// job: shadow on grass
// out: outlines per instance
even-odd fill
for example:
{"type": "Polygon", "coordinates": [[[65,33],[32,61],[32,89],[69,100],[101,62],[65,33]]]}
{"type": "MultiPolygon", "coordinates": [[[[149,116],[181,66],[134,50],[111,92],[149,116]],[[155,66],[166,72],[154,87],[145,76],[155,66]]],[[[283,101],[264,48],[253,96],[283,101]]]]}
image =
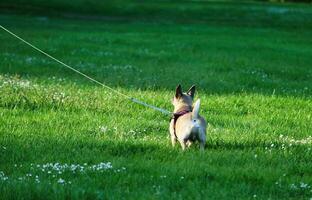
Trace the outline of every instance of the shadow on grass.
{"type": "Polygon", "coordinates": [[[273,4],[259,2],[233,1],[164,1],[151,2],[139,1],[99,1],[89,2],[87,7],[86,2],[82,0],[78,0],[74,3],[65,3],[58,0],[54,0],[47,2],[18,0],[20,1],[8,0],[3,0],[0,4],[0,10],[4,13],[24,14],[42,16],[42,15],[83,20],[100,20],[108,22],[129,22],[162,23],[166,24],[179,23],[183,24],[190,23],[195,24],[226,25],[242,27],[244,26],[261,27],[284,27],[289,28],[307,26],[311,26],[311,21],[308,16],[312,11],[308,6],[297,4],[273,4]],[[304,23],[295,23],[299,19],[304,23]],[[304,8],[306,12],[301,12],[304,8]],[[287,15],[282,14],[287,13],[287,15]]]}
{"type": "MultiPolygon", "coordinates": [[[[35,137],[37,138],[29,138],[22,141],[18,140],[2,142],[2,145],[6,147],[5,157],[2,150],[0,154],[3,159],[1,160],[2,164],[11,164],[29,162],[68,162],[72,163],[87,162],[100,162],[106,159],[106,160],[124,158],[128,159],[132,158],[149,159],[161,161],[173,161],[177,159],[189,158],[194,156],[194,154],[200,157],[208,157],[212,154],[219,153],[252,152],[257,149],[261,149],[264,151],[265,147],[270,145],[266,143],[260,143],[255,141],[245,142],[228,142],[228,143],[216,141],[212,143],[208,142],[204,152],[201,152],[197,144],[183,152],[179,144],[177,144],[173,149],[168,138],[162,138],[169,143],[168,144],[151,142],[147,140],[143,141],[139,140],[130,140],[126,141],[116,140],[106,140],[100,139],[96,140],[88,138],[82,139],[57,139],[40,137],[42,138],[35,137]]],[[[275,143],[275,149],[282,145],[282,143],[275,143]]]]}

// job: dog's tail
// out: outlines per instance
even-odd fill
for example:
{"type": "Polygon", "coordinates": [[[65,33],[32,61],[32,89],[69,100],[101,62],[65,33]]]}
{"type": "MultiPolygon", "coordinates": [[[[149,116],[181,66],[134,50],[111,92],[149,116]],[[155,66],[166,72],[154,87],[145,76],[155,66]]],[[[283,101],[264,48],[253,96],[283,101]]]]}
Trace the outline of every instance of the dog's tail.
{"type": "Polygon", "coordinates": [[[192,119],[195,120],[199,118],[200,104],[200,99],[199,99],[195,102],[194,107],[192,111],[192,119]]]}

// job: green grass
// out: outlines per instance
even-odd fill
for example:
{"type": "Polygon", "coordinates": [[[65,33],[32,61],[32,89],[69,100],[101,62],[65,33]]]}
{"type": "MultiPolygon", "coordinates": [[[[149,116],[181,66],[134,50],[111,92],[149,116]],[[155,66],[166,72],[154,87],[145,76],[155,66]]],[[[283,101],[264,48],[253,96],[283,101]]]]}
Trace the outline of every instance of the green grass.
{"type": "MultiPolygon", "coordinates": [[[[198,85],[196,98],[201,98],[201,113],[210,124],[207,135],[207,148],[202,154],[196,146],[185,152],[179,147],[172,148],[168,136],[169,118],[160,113],[130,102],[94,84],[36,52],[3,31],[0,31],[0,199],[310,199],[312,195],[311,124],[312,102],[312,50],[311,7],[294,4],[280,5],[276,4],[208,2],[169,2],[127,4],[119,9],[118,4],[112,4],[110,12],[102,14],[104,7],[98,6],[99,11],[91,14],[86,7],[76,20],[73,14],[84,1],[77,1],[77,8],[67,7],[56,14],[39,13],[30,6],[28,15],[16,8],[0,15],[0,23],[32,43],[85,73],[124,93],[168,110],[172,110],[171,100],[175,87],[180,82],[185,89],[193,84],[198,85]],[[59,172],[43,165],[49,163],[58,163],[62,166],[76,164],[59,172]],[[111,162],[112,168],[93,170],[91,166],[111,162]],[[142,5],[155,11],[145,13],[141,10],[142,5]],[[70,16],[64,17],[70,11],[70,16]]],[[[38,8],[46,9],[65,6],[54,0],[49,4],[39,1],[31,1],[38,8]]]]}

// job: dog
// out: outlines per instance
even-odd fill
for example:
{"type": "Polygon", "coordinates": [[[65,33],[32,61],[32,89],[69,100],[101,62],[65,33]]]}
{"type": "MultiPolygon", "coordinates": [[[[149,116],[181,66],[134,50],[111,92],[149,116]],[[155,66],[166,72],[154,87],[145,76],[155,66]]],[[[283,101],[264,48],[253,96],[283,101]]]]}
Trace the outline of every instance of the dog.
{"type": "Polygon", "coordinates": [[[195,92],[195,88],[194,84],[186,93],[183,93],[181,85],[176,86],[176,92],[174,97],[172,101],[174,108],[173,116],[170,121],[170,125],[169,127],[172,146],[174,147],[177,141],[181,144],[182,150],[185,150],[186,148],[191,146],[191,144],[197,141],[200,143],[200,149],[204,151],[206,140],[206,135],[207,123],[205,119],[199,115],[200,105],[200,98],[196,101],[193,108],[193,103],[195,92]]]}

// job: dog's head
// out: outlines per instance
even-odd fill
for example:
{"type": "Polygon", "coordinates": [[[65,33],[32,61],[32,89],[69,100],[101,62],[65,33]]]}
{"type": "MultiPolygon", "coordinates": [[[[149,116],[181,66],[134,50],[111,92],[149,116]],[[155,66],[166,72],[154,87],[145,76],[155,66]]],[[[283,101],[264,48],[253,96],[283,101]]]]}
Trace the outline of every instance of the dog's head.
{"type": "Polygon", "coordinates": [[[194,85],[185,93],[183,93],[181,85],[179,84],[176,89],[176,92],[174,97],[172,101],[173,106],[174,104],[175,110],[179,110],[178,109],[186,106],[191,107],[192,107],[194,97],[195,93],[195,85],[194,85]]]}

